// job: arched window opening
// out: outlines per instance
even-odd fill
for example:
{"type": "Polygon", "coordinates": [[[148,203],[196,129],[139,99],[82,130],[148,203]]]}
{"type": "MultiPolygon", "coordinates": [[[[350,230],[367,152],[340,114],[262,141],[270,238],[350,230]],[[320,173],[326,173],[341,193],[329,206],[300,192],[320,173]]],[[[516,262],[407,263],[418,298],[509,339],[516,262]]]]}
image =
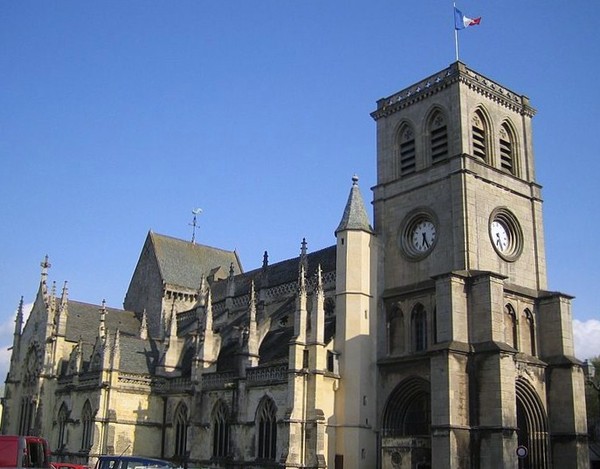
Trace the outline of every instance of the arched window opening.
{"type": "Polygon", "coordinates": [[[399,158],[400,164],[400,175],[406,175],[415,172],[416,168],[416,158],[415,135],[413,129],[408,124],[404,124],[401,128],[398,137],[399,158]]]}
{"type": "Polygon", "coordinates": [[[276,411],[275,405],[271,399],[266,398],[260,403],[257,415],[258,432],[257,439],[257,450],[258,448],[257,457],[260,459],[275,460],[276,456],[277,434],[276,411]]]}
{"type": "Polygon", "coordinates": [[[549,467],[549,441],[547,419],[542,403],[534,389],[524,379],[519,378],[516,383],[517,433],[518,443],[528,448],[529,452],[528,457],[524,459],[522,467],[525,469],[534,468],[544,469],[549,467]]]}
{"type": "Polygon", "coordinates": [[[388,351],[390,355],[399,355],[405,352],[404,343],[405,332],[404,321],[404,316],[400,308],[394,307],[391,312],[388,319],[388,351]]]}
{"type": "Polygon", "coordinates": [[[513,134],[509,126],[505,122],[500,129],[499,143],[500,145],[500,168],[512,174],[515,174],[515,146],[513,134]]]}
{"type": "Polygon", "coordinates": [[[92,446],[93,442],[93,412],[89,400],[85,402],[82,412],[82,434],[81,447],[82,451],[89,451],[92,446]]]}
{"type": "Polygon", "coordinates": [[[19,435],[28,435],[32,434],[32,427],[34,408],[34,403],[31,397],[23,397],[21,401],[20,411],[19,428],[19,435]]]}
{"type": "Polygon", "coordinates": [[[515,312],[513,308],[510,304],[505,305],[504,324],[504,329],[505,343],[514,348],[519,350],[518,343],[517,324],[517,320],[515,312]]]}
{"type": "Polygon", "coordinates": [[[473,155],[485,161],[488,161],[488,145],[487,143],[488,133],[485,119],[482,112],[478,109],[473,116],[472,121],[472,137],[473,155]]]}
{"type": "Polygon", "coordinates": [[[181,402],[178,407],[175,413],[174,424],[175,433],[174,456],[179,459],[185,458],[187,449],[187,437],[188,427],[187,406],[181,402]]]}
{"type": "Polygon", "coordinates": [[[58,432],[57,447],[58,451],[62,451],[67,443],[67,429],[68,411],[66,405],[63,403],[60,408],[58,414],[58,432]]]}
{"type": "Polygon", "coordinates": [[[446,121],[443,114],[438,111],[434,113],[430,122],[430,146],[432,163],[435,163],[446,158],[448,155],[448,135],[446,121]]]}
{"type": "Polygon", "coordinates": [[[412,317],[413,346],[414,351],[418,352],[426,350],[427,346],[427,323],[426,312],[424,308],[421,304],[417,304],[413,310],[412,317]]]}
{"type": "Polygon", "coordinates": [[[536,351],[536,342],[535,329],[534,318],[532,313],[529,309],[525,309],[524,314],[524,328],[525,328],[523,336],[526,338],[527,342],[526,346],[523,351],[535,357],[536,351]]]}
{"type": "Polygon", "coordinates": [[[219,402],[215,407],[213,414],[213,456],[217,458],[222,458],[228,456],[229,452],[229,428],[228,413],[226,405],[223,402],[219,402]]]}

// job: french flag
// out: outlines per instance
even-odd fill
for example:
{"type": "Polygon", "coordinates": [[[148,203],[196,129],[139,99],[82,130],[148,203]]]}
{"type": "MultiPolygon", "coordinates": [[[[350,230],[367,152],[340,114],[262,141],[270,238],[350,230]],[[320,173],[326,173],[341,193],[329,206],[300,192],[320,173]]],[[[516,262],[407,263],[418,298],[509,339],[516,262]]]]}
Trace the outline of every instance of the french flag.
{"type": "Polygon", "coordinates": [[[466,28],[470,26],[479,25],[481,21],[481,17],[475,18],[473,19],[463,15],[461,11],[454,7],[455,25],[455,30],[461,30],[466,28]]]}

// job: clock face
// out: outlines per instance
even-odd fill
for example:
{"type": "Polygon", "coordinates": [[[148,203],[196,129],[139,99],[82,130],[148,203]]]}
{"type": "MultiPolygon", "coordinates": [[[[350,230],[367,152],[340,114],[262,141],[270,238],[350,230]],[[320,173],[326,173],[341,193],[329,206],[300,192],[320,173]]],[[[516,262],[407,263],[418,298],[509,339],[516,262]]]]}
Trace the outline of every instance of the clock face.
{"type": "Polygon", "coordinates": [[[491,224],[491,233],[492,241],[494,245],[497,250],[504,253],[508,250],[509,244],[509,232],[506,226],[499,221],[495,219],[491,224]]]}
{"type": "Polygon", "coordinates": [[[422,220],[415,225],[411,233],[411,242],[412,246],[417,252],[424,253],[431,249],[434,243],[436,236],[436,231],[435,226],[430,220],[422,220]]]}
{"type": "Polygon", "coordinates": [[[402,253],[409,261],[420,261],[430,255],[436,245],[439,234],[439,227],[435,213],[426,208],[420,208],[409,213],[404,219],[400,226],[400,231],[398,235],[398,242],[402,253]]]}
{"type": "Polygon", "coordinates": [[[490,241],[495,251],[504,261],[513,262],[519,258],[522,252],[523,246],[523,232],[516,216],[507,207],[498,207],[491,213],[489,221],[489,233],[490,241]]]}

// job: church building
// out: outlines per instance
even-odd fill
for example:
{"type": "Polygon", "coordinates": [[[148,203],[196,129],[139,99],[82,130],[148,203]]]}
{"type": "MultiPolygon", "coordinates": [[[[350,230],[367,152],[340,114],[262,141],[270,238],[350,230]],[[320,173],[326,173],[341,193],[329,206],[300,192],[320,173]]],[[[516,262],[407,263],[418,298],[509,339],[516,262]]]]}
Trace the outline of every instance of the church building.
{"type": "Polygon", "coordinates": [[[25,323],[22,300],[16,319],[10,369],[6,378],[1,433],[42,435],[49,440],[55,460],[91,464],[102,454],[131,454],[168,459],[188,468],[256,469],[263,468],[399,469],[588,468],[583,367],[574,355],[570,296],[547,289],[541,186],[536,181],[531,120],[536,112],[526,98],[456,61],[445,69],[379,101],[371,115],[377,127],[377,182],[373,189],[373,221],[369,217],[357,178],[353,176],[346,206],[340,208],[340,225],[322,228],[335,232],[335,245],[312,253],[303,239],[297,258],[271,263],[266,251],[261,268],[244,271],[237,253],[149,232],[144,244],[121,310],[72,300],[66,281],[60,290],[49,279],[50,259],[43,259],[37,298],[25,323]]]}

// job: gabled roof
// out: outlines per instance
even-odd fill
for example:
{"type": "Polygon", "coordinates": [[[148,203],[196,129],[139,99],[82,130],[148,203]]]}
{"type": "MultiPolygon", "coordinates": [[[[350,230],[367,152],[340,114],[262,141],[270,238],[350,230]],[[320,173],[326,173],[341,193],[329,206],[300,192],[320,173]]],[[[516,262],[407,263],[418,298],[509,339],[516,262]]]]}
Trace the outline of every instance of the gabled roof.
{"type": "Polygon", "coordinates": [[[335,233],[346,230],[361,230],[369,233],[373,233],[373,229],[370,224],[368,216],[366,212],[365,206],[358,184],[358,176],[353,176],[352,180],[353,182],[346,206],[340,223],[335,233]]]}
{"type": "Polygon", "coordinates": [[[222,267],[225,276],[229,271],[230,267],[233,263],[234,274],[242,273],[242,267],[236,252],[220,249],[150,232],[149,237],[154,250],[162,280],[167,284],[174,285],[194,290],[198,288],[202,276],[208,276],[216,267],[222,267]]]}

